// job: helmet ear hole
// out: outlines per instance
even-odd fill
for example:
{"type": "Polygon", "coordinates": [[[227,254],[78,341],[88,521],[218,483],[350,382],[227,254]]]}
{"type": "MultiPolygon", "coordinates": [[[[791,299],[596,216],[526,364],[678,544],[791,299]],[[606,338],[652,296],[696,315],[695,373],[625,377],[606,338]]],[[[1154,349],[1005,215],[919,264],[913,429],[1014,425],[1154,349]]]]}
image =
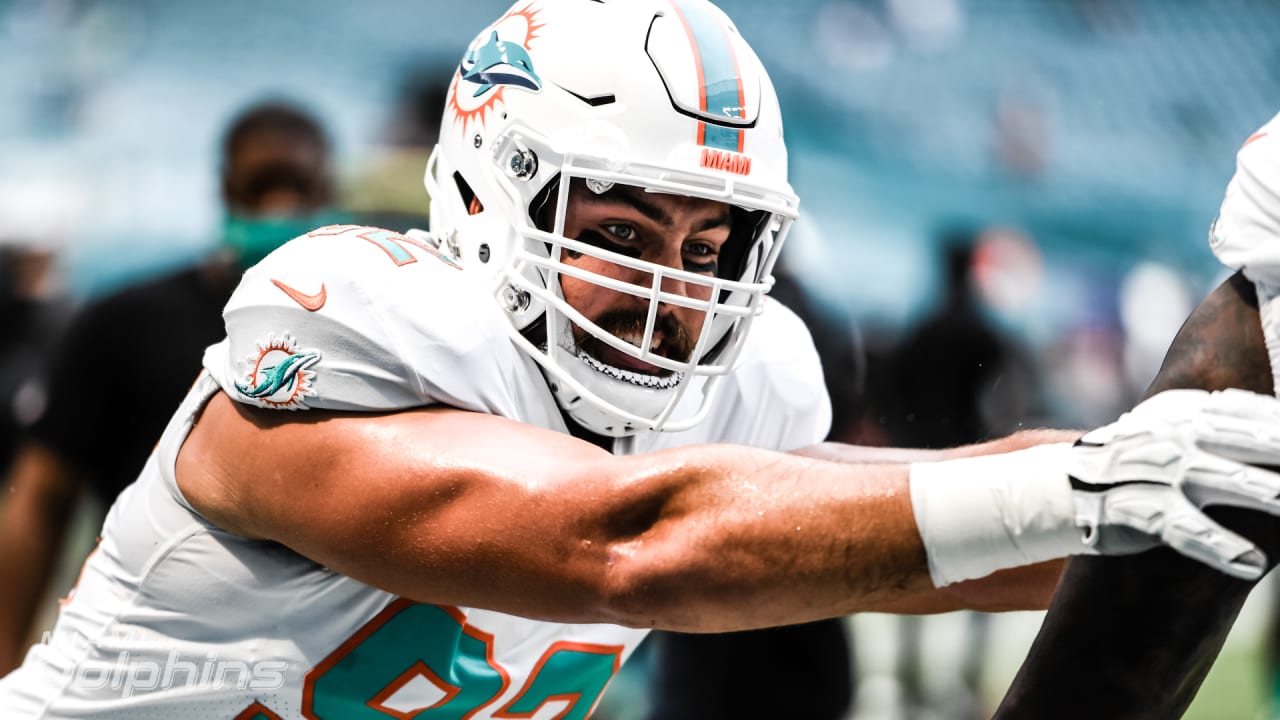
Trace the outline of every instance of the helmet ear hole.
{"type": "Polygon", "coordinates": [[[483,211],[483,205],[476,196],[476,194],[460,173],[455,171],[453,174],[453,179],[458,189],[460,196],[469,215],[476,215],[483,211]]]}

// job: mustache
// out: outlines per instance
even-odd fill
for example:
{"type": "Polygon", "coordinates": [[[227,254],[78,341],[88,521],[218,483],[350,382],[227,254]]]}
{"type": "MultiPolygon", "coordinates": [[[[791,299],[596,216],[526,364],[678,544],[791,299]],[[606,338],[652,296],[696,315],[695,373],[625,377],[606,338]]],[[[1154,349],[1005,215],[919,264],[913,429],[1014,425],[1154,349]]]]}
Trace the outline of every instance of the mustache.
{"type": "MultiPolygon", "coordinates": [[[[695,339],[683,323],[670,314],[659,314],[655,319],[654,333],[662,338],[656,352],[664,357],[681,362],[687,362],[694,349],[695,339]]],[[[648,315],[644,311],[619,309],[608,311],[594,321],[601,329],[616,336],[633,335],[643,336],[648,315]]],[[[583,333],[583,336],[577,348],[597,358],[608,345],[590,333],[583,333]]]]}

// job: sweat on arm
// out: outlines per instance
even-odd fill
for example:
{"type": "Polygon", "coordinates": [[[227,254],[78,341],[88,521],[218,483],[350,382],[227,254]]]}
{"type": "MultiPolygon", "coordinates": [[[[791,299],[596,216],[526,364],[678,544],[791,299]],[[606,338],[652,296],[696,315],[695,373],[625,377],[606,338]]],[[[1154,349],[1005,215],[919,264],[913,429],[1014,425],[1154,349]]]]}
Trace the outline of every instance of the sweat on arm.
{"type": "Polygon", "coordinates": [[[238,405],[219,393],[208,404],[179,454],[176,479],[187,501],[210,521],[239,535],[276,541],[338,572],[407,598],[430,603],[477,607],[560,622],[601,622],[705,632],[777,625],[857,612],[930,588],[924,551],[913,525],[905,465],[872,465],[859,467],[737,446],[703,445],[634,456],[614,456],[564,434],[532,427],[494,416],[439,407],[381,415],[313,412],[301,416],[238,405]]]}

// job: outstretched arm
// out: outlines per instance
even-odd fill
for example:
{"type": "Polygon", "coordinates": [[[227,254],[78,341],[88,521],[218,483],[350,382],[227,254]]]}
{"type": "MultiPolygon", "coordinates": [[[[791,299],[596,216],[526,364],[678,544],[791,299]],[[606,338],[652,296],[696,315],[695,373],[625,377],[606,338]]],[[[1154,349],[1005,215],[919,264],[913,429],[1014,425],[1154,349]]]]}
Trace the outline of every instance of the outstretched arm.
{"type": "MultiPolygon", "coordinates": [[[[1096,552],[1134,552],[1132,545],[1112,545],[1105,536],[1132,530],[1145,548],[1165,542],[1217,566],[1252,577],[1258,570],[1246,543],[1215,528],[1196,507],[1192,491],[1280,514],[1280,476],[1242,467],[1237,458],[1280,458],[1269,438],[1280,438],[1280,405],[1257,396],[1185,392],[1163,395],[1092,434],[1082,446],[1041,446],[1020,452],[915,464],[848,464],[737,446],[701,445],[619,458],[569,436],[489,415],[440,407],[380,415],[310,412],[303,416],[236,406],[223,394],[213,396],[177,458],[177,483],[193,507],[217,525],[247,537],[275,540],[343,574],[406,597],[566,622],[604,622],[692,631],[722,631],[801,622],[871,609],[921,610],[940,595],[948,608],[964,598],[952,584],[1083,551],[1082,528],[1098,541],[1096,552]],[[1182,463],[1149,463],[1152,447],[1181,454],[1182,463]]],[[[1057,574],[1050,569],[1006,586],[994,608],[1040,607],[1057,574]]]]}
{"type": "MultiPolygon", "coordinates": [[[[1161,548],[1138,556],[1072,559],[1031,651],[997,713],[996,718],[1080,718],[1105,714],[1109,719],[1178,718],[1188,706],[1217,655],[1253,583],[1232,578],[1161,548]]],[[[1252,283],[1238,273],[1212,293],[1187,320],[1175,339],[1148,396],[1170,388],[1241,388],[1271,394],[1274,388],[1252,283]]],[[[1261,545],[1273,564],[1280,556],[1280,525],[1274,519],[1244,510],[1216,509],[1209,514],[1261,545]]]]}
{"type": "Polygon", "coordinates": [[[309,412],[305,418],[237,405],[220,393],[211,400],[182,449],[177,468],[179,485],[190,503],[215,524],[241,535],[276,540],[339,572],[400,595],[425,602],[487,608],[530,617],[567,622],[608,622],[696,631],[715,631],[782,624],[854,612],[871,603],[929,586],[925,554],[913,524],[905,466],[866,466],[854,477],[843,465],[747,448],[709,445],[620,458],[571,437],[490,415],[439,408],[376,416],[309,412]]]}
{"type": "MultiPolygon", "coordinates": [[[[869,464],[855,466],[742,447],[707,445],[618,458],[568,436],[489,415],[439,408],[377,416],[308,412],[305,416],[246,408],[219,394],[211,400],[184,445],[177,464],[179,486],[190,503],[215,524],[241,535],[276,540],[333,569],[402,596],[428,602],[487,608],[530,617],[567,622],[606,622],[694,631],[719,631],[792,623],[893,606],[899,600],[927,598],[932,590],[924,549],[913,519],[905,465],[869,464]]],[[[1004,584],[1003,607],[1042,607],[1056,578],[1048,574],[1035,584],[1004,584]]]]}

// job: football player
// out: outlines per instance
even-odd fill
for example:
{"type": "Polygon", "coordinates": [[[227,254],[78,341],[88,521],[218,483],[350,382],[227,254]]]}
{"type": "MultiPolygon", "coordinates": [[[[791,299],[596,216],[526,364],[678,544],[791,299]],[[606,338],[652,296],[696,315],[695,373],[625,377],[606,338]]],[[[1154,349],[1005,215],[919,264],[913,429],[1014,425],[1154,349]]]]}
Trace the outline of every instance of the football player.
{"type": "MultiPolygon", "coordinates": [[[[1128,719],[1181,717],[1213,663],[1255,580],[1227,577],[1170,553],[1152,553],[1124,558],[1083,558],[1070,563],[1031,653],[1006,696],[998,717],[1065,718],[1095,715],[1098,708],[1106,708],[1106,717],[1128,719]],[[1092,632],[1080,633],[1071,618],[1091,617],[1092,632]]],[[[1211,247],[1223,263],[1237,271],[1196,309],[1175,338],[1148,395],[1172,388],[1241,388],[1274,395],[1280,359],[1280,145],[1280,115],[1249,137],[1237,155],[1237,169],[1209,235],[1211,247]]],[[[1245,533],[1268,551],[1273,563],[1280,550],[1280,526],[1261,514],[1226,509],[1216,511],[1233,528],[1245,533]]]]}
{"type": "Polygon", "coordinates": [[[0,713],[6,718],[583,718],[650,628],[705,632],[773,626],[856,612],[1044,607],[1066,554],[1128,552],[1165,543],[1227,573],[1254,578],[1266,562],[1254,546],[1214,524],[1198,508],[1206,499],[1279,513],[1280,476],[1251,465],[1280,459],[1280,403],[1253,393],[1166,392],[1072,448],[1069,433],[1033,432],[908,464],[870,463],[876,454],[840,445],[810,447],[824,435],[830,414],[813,345],[798,318],[765,298],[771,269],[796,214],[774,87],[726,15],[702,0],[522,0],[472,42],[453,78],[438,149],[428,168],[431,233],[342,226],[322,227],[285,245],[248,272],[224,312],[228,338],[206,351],[204,368],[135,483],[120,496],[53,634],[0,684],[0,713]]]}

